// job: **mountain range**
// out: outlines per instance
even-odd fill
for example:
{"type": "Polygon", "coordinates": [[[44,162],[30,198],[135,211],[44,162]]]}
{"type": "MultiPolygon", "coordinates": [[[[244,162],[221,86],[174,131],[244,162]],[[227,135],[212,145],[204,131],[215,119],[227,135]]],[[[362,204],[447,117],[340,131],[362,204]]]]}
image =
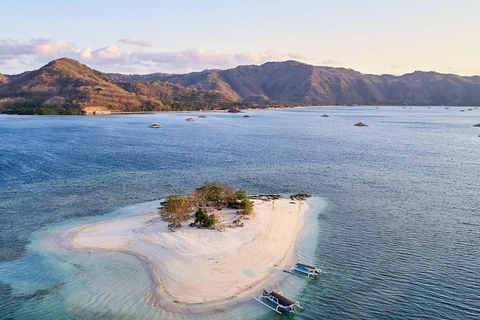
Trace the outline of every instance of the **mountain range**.
{"type": "Polygon", "coordinates": [[[366,104],[387,105],[476,105],[480,104],[480,76],[464,77],[451,74],[442,74],[434,72],[424,72],[418,71],[400,76],[386,75],[374,75],[364,74],[350,69],[314,66],[294,61],[271,62],[258,66],[240,66],[236,68],[225,70],[214,70],[178,75],[173,75],[158,73],[147,75],[132,75],[108,74],[111,78],[118,82],[143,81],[147,80],[164,81],[205,90],[217,90],[223,92],[233,99],[244,101],[267,102],[288,102],[306,105],[366,104]]]}
{"type": "Polygon", "coordinates": [[[158,73],[143,75],[130,75],[100,72],[71,59],[63,58],[52,61],[38,70],[15,75],[0,75],[0,108],[4,111],[18,110],[61,109],[87,112],[108,112],[216,109],[223,109],[237,106],[262,107],[276,105],[347,105],[355,104],[382,105],[480,105],[480,76],[467,77],[450,74],[418,71],[400,76],[363,74],[350,69],[314,66],[294,61],[270,62],[260,65],[241,66],[225,70],[208,70],[183,74],[158,73]]]}

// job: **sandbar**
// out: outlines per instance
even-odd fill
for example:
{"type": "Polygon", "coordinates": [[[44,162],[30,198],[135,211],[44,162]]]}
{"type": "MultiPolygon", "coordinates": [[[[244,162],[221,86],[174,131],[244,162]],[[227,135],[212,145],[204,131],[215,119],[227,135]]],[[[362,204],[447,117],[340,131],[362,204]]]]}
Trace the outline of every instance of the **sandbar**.
{"type": "MultiPolygon", "coordinates": [[[[205,313],[223,310],[247,301],[253,295],[258,295],[263,287],[277,287],[287,275],[282,270],[293,263],[293,256],[297,234],[304,224],[304,214],[308,207],[304,202],[280,199],[273,201],[254,200],[255,214],[254,219],[242,220],[244,227],[226,228],[224,232],[188,227],[189,221],[183,223],[184,227],[174,233],[168,230],[167,223],[162,221],[156,209],[136,216],[115,219],[63,229],[56,238],[64,249],[81,253],[98,254],[105,252],[121,252],[135,256],[142,262],[151,279],[151,293],[147,300],[152,307],[159,308],[172,312],[193,313],[205,313]]],[[[236,212],[232,209],[224,209],[218,213],[228,218],[233,217],[236,212]]]]}

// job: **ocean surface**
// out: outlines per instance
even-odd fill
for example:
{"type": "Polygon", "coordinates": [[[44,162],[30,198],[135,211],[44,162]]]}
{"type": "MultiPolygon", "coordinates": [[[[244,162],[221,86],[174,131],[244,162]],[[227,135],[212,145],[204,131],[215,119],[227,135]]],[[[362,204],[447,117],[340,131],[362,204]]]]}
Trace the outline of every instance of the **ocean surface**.
{"type": "Polygon", "coordinates": [[[155,311],[149,307],[145,298],[149,291],[148,278],[142,265],[135,259],[124,254],[82,255],[55,251],[52,245],[52,237],[62,227],[129,215],[156,207],[159,200],[172,193],[187,193],[206,182],[222,181],[251,193],[312,194],[306,226],[296,249],[300,257],[321,267],[326,273],[315,281],[291,280],[282,288],[307,307],[293,316],[279,316],[254,302],[231,312],[208,315],[215,319],[480,319],[480,129],[472,126],[480,121],[480,109],[460,112],[461,107],[392,107],[340,107],[306,108],[247,112],[251,118],[243,118],[241,114],[208,113],[207,118],[188,123],[185,119],[198,113],[181,113],[105,116],[0,116],[0,319],[185,319],[189,317],[155,311]],[[162,124],[164,129],[147,128],[153,121],[162,124]],[[367,123],[370,127],[354,127],[360,121],[367,123]]]}

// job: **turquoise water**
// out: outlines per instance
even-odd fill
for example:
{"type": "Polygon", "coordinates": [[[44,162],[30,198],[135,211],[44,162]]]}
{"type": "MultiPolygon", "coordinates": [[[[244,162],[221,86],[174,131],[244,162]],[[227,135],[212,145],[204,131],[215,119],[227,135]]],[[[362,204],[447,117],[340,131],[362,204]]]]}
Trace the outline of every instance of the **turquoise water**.
{"type": "MultiPolygon", "coordinates": [[[[316,196],[312,201],[312,211],[297,251],[325,270],[326,274],[316,281],[286,283],[283,289],[305,304],[306,310],[295,315],[299,319],[478,319],[480,315],[480,179],[477,174],[480,163],[480,130],[472,125],[480,122],[480,110],[461,112],[457,108],[397,107],[334,107],[250,112],[251,118],[246,119],[234,114],[215,113],[194,122],[184,121],[191,114],[161,114],[94,117],[0,116],[0,319],[98,319],[183,318],[153,311],[147,304],[149,282],[141,263],[124,254],[82,255],[56,252],[48,240],[51,233],[63,226],[131,214],[157,205],[156,200],[174,192],[188,192],[207,181],[222,181],[252,193],[310,193],[316,196]],[[167,129],[149,129],[148,124],[159,122],[167,129]],[[369,123],[367,128],[353,127],[359,121],[369,123]],[[331,118],[321,118],[327,112],[331,118]]],[[[268,319],[276,316],[254,303],[234,312],[214,315],[217,319],[237,317],[268,319]]]]}

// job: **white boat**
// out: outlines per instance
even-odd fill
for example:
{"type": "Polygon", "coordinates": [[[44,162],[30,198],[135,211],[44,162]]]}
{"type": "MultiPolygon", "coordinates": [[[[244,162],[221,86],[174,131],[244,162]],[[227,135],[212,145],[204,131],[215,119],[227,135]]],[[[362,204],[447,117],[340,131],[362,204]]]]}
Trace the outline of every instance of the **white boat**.
{"type": "Polygon", "coordinates": [[[268,291],[263,288],[263,294],[258,297],[253,298],[258,301],[272,310],[280,314],[283,313],[280,311],[286,311],[290,313],[294,312],[296,307],[303,309],[299,302],[295,302],[285,297],[282,292],[268,291]],[[275,306],[275,308],[262,301],[262,300],[266,300],[275,306]]]}
{"type": "Polygon", "coordinates": [[[297,263],[295,264],[290,268],[283,271],[289,273],[296,275],[308,278],[316,278],[319,274],[323,273],[321,269],[314,266],[309,265],[301,263],[297,263]]]}

